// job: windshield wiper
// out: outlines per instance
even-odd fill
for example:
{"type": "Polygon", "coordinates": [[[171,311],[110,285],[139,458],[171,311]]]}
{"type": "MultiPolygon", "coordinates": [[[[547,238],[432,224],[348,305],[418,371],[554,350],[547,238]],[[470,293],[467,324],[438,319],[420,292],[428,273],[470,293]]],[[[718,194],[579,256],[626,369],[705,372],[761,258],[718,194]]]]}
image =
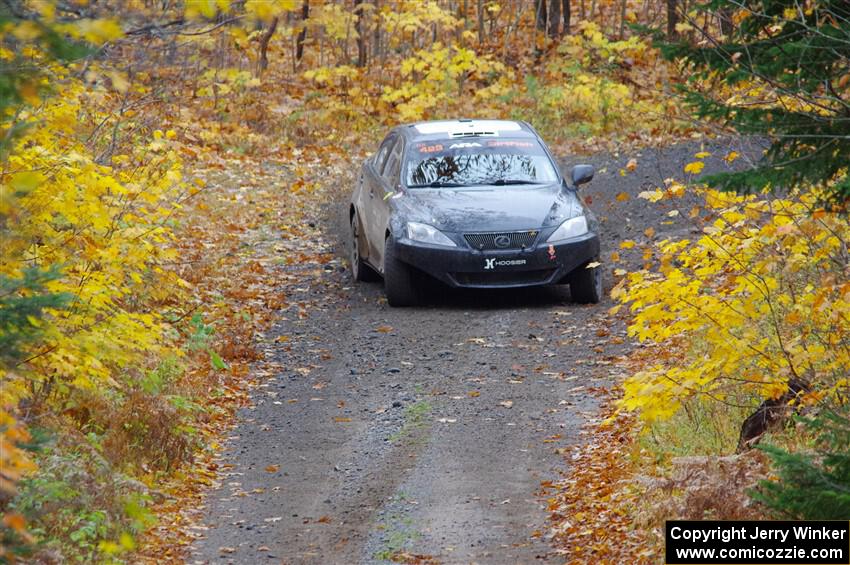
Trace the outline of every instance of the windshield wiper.
{"type": "Polygon", "coordinates": [[[408,188],[438,188],[459,187],[470,186],[466,184],[435,180],[430,183],[424,184],[414,184],[408,185],[408,188]]]}
{"type": "Polygon", "coordinates": [[[494,186],[514,185],[537,184],[543,184],[535,181],[528,180],[516,179],[497,179],[486,184],[496,185],[494,186]]]}

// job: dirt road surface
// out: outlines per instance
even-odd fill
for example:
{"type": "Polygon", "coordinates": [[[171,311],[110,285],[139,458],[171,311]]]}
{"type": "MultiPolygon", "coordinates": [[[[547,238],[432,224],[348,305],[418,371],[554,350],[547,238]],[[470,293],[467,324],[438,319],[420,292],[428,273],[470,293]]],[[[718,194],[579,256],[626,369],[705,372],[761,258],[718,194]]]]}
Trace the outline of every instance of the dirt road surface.
{"type": "MultiPolygon", "coordinates": [[[[190,563],[272,563],[361,564],[386,563],[393,557],[421,563],[513,563],[560,562],[547,545],[545,501],[537,495],[541,481],[551,480],[567,469],[569,448],[578,442],[581,426],[596,416],[598,401],[593,389],[610,386],[616,378],[615,359],[631,347],[621,320],[609,319],[610,299],[594,307],[571,304],[568,287],[498,292],[440,291],[423,307],[396,310],[386,305],[380,283],[354,285],[344,267],[347,241],[347,203],[341,193],[339,201],[327,207],[327,217],[314,219],[323,229],[324,243],[338,254],[317,279],[288,298],[301,306],[287,311],[264,338],[278,370],[254,391],[252,407],[244,409],[223,453],[221,483],[208,495],[206,524],[186,561],[190,563]]],[[[695,142],[658,151],[564,159],[564,170],[581,161],[597,166],[596,180],[581,190],[603,225],[603,258],[608,291],[615,280],[612,269],[639,267],[641,250],[622,251],[619,265],[607,260],[622,240],[646,241],[688,235],[692,228],[683,214],[669,216],[669,208],[637,199],[637,194],[673,176],[682,178],[682,168],[703,146],[695,142]],[[619,173],[631,157],[637,159],[637,169],[623,176],[619,173]]],[[[721,157],[737,147],[717,142],[703,147],[716,155],[706,160],[706,172],[724,168],[721,157]]]]}

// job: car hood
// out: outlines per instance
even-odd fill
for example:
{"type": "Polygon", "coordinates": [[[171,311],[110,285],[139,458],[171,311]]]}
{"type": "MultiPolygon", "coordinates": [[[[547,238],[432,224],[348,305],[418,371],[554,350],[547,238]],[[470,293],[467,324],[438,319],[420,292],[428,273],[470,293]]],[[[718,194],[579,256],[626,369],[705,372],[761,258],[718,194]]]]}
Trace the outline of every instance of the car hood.
{"type": "Polygon", "coordinates": [[[582,205],[572,190],[564,189],[558,184],[540,186],[523,185],[514,187],[497,186],[493,187],[422,189],[410,189],[396,201],[405,220],[426,223],[446,232],[497,231],[509,231],[535,229],[559,224],[566,219],[582,214],[582,205]]]}

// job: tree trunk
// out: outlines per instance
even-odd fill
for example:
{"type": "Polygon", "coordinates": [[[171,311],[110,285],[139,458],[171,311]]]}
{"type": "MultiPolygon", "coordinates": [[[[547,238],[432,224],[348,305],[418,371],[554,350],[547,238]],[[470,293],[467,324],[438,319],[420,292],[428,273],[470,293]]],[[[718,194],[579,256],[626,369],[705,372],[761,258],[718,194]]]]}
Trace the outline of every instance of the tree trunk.
{"type": "Polygon", "coordinates": [[[363,22],[364,20],[364,12],[362,2],[362,0],[354,0],[354,11],[357,18],[355,26],[355,29],[358,35],[357,41],[358,49],[358,55],[357,66],[361,68],[365,67],[367,63],[367,46],[363,22]]]}
{"type": "Polygon", "coordinates": [[[377,60],[380,59],[383,63],[383,55],[381,49],[381,33],[380,4],[380,0],[375,0],[374,5],[375,5],[374,14],[374,22],[375,26],[373,32],[373,60],[377,60]]]}
{"type": "Polygon", "coordinates": [[[675,39],[677,36],[676,25],[678,22],[678,15],[677,11],[676,0],[666,0],[667,12],[667,35],[669,39],[675,39]]]}
{"type": "Polygon", "coordinates": [[[568,35],[570,33],[571,13],[571,5],[570,0],[562,0],[563,31],[561,32],[565,35],[568,35]]]}
{"type": "Polygon", "coordinates": [[[791,414],[800,411],[801,407],[796,401],[803,395],[812,391],[810,384],[804,380],[793,376],[788,382],[787,391],[777,398],[764,400],[755,412],[745,419],[741,426],[738,445],[736,452],[740,453],[750,449],[760,441],[765,433],[777,428],[788,419],[791,414]]]}
{"type": "Polygon", "coordinates": [[[299,63],[303,56],[304,42],[306,38],[307,29],[306,26],[306,21],[309,17],[309,0],[303,0],[302,9],[301,11],[302,27],[298,34],[296,41],[296,54],[295,61],[299,63]]]}
{"type": "Polygon", "coordinates": [[[560,36],[561,4],[561,0],[550,0],[548,18],[548,33],[551,38],[556,39],[560,36]]]}
{"type": "Polygon", "coordinates": [[[478,40],[480,46],[484,41],[484,0],[478,0],[477,6],[478,26],[478,40]]]}
{"type": "Polygon", "coordinates": [[[546,0],[536,0],[536,29],[545,32],[547,27],[547,9],[546,0]]]}
{"type": "Polygon", "coordinates": [[[721,34],[728,38],[733,33],[734,29],[734,24],[732,18],[732,12],[729,8],[719,9],[718,13],[720,22],[720,26],[721,34]]]}
{"type": "Polygon", "coordinates": [[[260,40],[260,51],[259,74],[261,74],[267,69],[268,65],[267,51],[269,43],[275,32],[278,25],[278,17],[274,17],[265,33],[262,36],[260,40]]]}
{"type": "Polygon", "coordinates": [[[627,0],[621,0],[620,19],[619,38],[620,40],[624,39],[625,28],[625,24],[627,8],[627,0]]]}

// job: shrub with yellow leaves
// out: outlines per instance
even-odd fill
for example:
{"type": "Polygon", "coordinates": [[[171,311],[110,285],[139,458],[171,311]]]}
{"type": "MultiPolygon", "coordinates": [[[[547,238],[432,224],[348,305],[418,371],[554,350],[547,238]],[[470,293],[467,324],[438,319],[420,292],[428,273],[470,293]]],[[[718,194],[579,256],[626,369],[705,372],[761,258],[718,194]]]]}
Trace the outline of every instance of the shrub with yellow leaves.
{"type": "MultiPolygon", "coordinates": [[[[642,341],[657,345],[659,353],[657,363],[629,377],[624,384],[623,407],[637,411],[645,423],[671,418],[688,399],[755,405],[762,399],[777,398],[787,391],[788,380],[795,378],[807,383],[811,390],[801,402],[838,402],[850,392],[847,370],[850,365],[850,256],[850,228],[845,217],[818,209],[820,190],[810,190],[785,197],[743,196],[700,188],[707,204],[701,237],[694,240],[664,240],[655,245],[656,268],[630,273],[612,293],[635,314],[628,333],[642,341]]],[[[673,197],[671,191],[646,193],[651,200],[673,197]]]]}
{"type": "Polygon", "coordinates": [[[514,117],[531,121],[547,138],[558,139],[588,135],[658,131],[673,131],[678,127],[675,121],[669,119],[667,103],[660,93],[651,89],[634,88],[644,82],[655,84],[666,81],[666,66],[659,63],[659,54],[644,40],[636,36],[623,40],[610,40],[594,22],[583,22],[578,25],[580,33],[564,37],[554,56],[549,59],[544,77],[526,76],[524,90],[516,88],[506,98],[514,103],[514,117]]]}
{"type": "Polygon", "coordinates": [[[464,86],[474,85],[474,94],[470,98],[479,102],[490,99],[499,94],[501,85],[502,91],[506,91],[512,77],[503,64],[498,62],[487,56],[480,56],[473,50],[455,45],[450,47],[437,42],[428,49],[419,50],[401,63],[401,76],[409,80],[397,88],[385,86],[380,100],[394,105],[400,121],[416,121],[428,116],[430,111],[442,104],[464,100],[464,86]],[[490,77],[500,77],[491,81],[490,77]]]}
{"type": "MultiPolygon", "coordinates": [[[[26,48],[38,71],[33,76],[45,85],[35,89],[38,97],[18,106],[2,125],[6,136],[5,157],[0,164],[0,346],[0,508],[4,512],[0,526],[0,559],[28,552],[33,538],[26,530],[24,520],[36,514],[19,510],[45,493],[37,487],[43,482],[43,454],[33,458],[27,430],[14,416],[22,414],[48,430],[57,420],[86,429],[103,429],[102,422],[94,422],[94,414],[107,421],[111,404],[121,405],[124,392],[133,388],[136,379],[166,358],[180,356],[176,333],[165,320],[169,308],[181,295],[183,282],[164,266],[175,258],[171,234],[188,190],[183,182],[174,131],[136,134],[134,147],[123,154],[113,154],[114,145],[101,150],[88,142],[96,123],[110,123],[112,115],[98,113],[96,100],[105,93],[86,84],[36,46],[26,48]],[[50,90],[61,91],[61,96],[50,95],[50,90]]],[[[128,536],[120,508],[109,518],[101,507],[85,509],[102,524],[90,545],[68,545],[68,555],[91,557],[97,542],[114,535],[128,536]]],[[[49,534],[60,538],[72,531],[72,508],[45,514],[40,529],[53,519],[55,530],[49,534]]],[[[89,77],[102,72],[96,62],[89,65],[89,77]]],[[[87,472],[82,465],[71,466],[80,477],[87,472]]],[[[85,34],[104,31],[92,23],[85,34]]],[[[62,430],[52,441],[69,441],[62,430]]],[[[52,458],[59,460],[76,450],[70,449],[52,458]]]]}
{"type": "Polygon", "coordinates": [[[41,326],[42,340],[28,352],[26,363],[15,373],[4,373],[0,404],[11,404],[27,394],[43,401],[52,395],[66,396],[76,388],[98,389],[113,384],[117,371],[142,363],[146,356],[167,354],[168,331],[161,314],[147,306],[151,300],[165,299],[176,291],[180,282],[160,265],[176,256],[170,246],[170,223],[179,209],[178,199],[183,189],[179,161],[167,136],[159,132],[135,154],[114,156],[111,165],[99,164],[83,144],[79,118],[84,90],[82,86],[69,81],[61,98],[53,98],[25,117],[31,124],[39,123],[19,138],[1,172],[5,194],[16,194],[5,222],[4,251],[0,274],[17,279],[26,268],[61,266],[63,276],[44,285],[52,293],[65,293],[73,297],[66,309],[46,308],[44,319],[29,321],[41,326]]]}

